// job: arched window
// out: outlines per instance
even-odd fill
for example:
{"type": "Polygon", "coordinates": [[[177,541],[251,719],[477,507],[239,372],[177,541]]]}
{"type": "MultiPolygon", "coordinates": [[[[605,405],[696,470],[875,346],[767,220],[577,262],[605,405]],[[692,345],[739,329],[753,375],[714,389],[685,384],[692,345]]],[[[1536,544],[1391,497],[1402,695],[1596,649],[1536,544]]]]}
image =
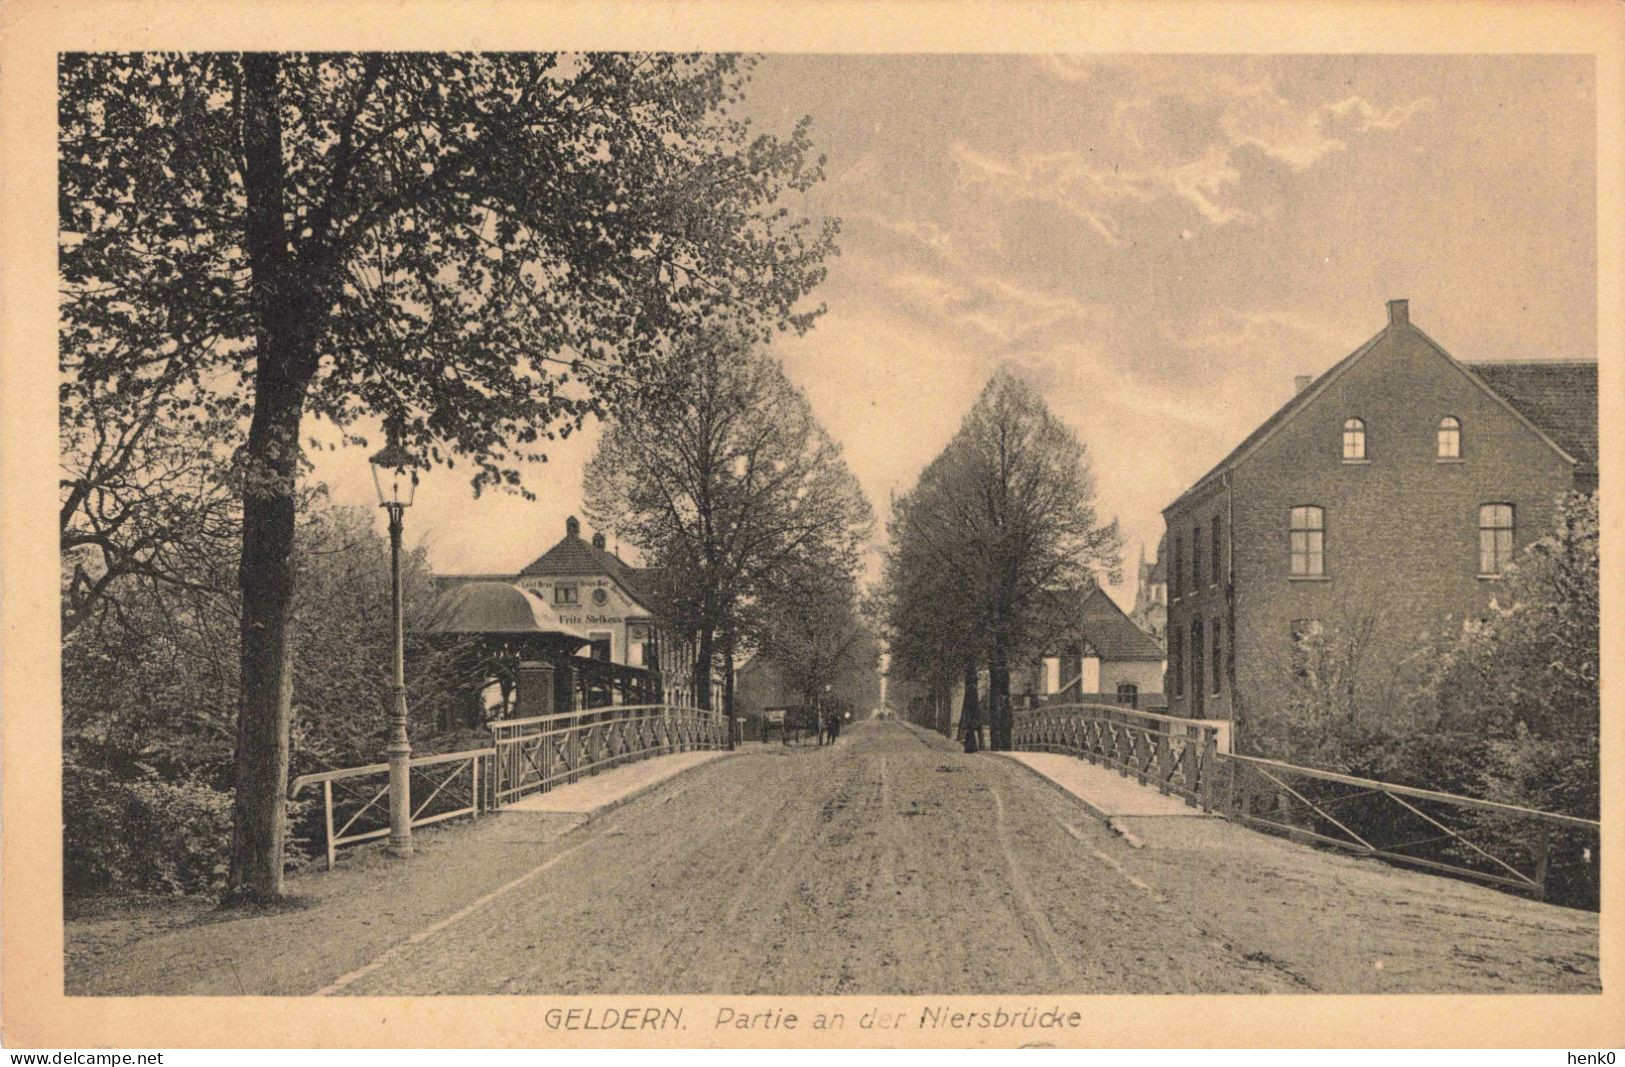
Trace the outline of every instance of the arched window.
{"type": "Polygon", "coordinates": [[[1311,577],[1324,575],[1324,544],[1325,528],[1324,511],[1321,507],[1305,505],[1292,508],[1290,515],[1290,575],[1296,577],[1311,577]]]}
{"type": "Polygon", "coordinates": [[[1454,459],[1461,457],[1461,425],[1459,420],[1452,416],[1445,416],[1439,423],[1437,434],[1437,454],[1440,459],[1454,459]]]}
{"type": "Polygon", "coordinates": [[[1348,461],[1357,461],[1366,459],[1366,434],[1364,421],[1351,416],[1343,425],[1343,460],[1348,461]]]}
{"type": "Polygon", "coordinates": [[[1514,509],[1511,503],[1491,503],[1482,505],[1479,509],[1479,541],[1480,555],[1479,572],[1481,576],[1501,575],[1511,561],[1514,541],[1514,509]]]}

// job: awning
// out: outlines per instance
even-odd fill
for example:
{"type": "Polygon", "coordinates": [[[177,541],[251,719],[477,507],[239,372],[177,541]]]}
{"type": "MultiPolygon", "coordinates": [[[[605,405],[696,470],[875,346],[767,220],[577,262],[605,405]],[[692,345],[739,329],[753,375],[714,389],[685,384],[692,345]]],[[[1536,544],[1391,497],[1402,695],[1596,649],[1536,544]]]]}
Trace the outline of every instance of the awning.
{"type": "Polygon", "coordinates": [[[495,581],[478,581],[459,585],[442,594],[433,607],[428,631],[444,633],[524,635],[547,635],[567,638],[584,644],[591,641],[587,634],[564,622],[540,596],[510,583],[495,581]]]}

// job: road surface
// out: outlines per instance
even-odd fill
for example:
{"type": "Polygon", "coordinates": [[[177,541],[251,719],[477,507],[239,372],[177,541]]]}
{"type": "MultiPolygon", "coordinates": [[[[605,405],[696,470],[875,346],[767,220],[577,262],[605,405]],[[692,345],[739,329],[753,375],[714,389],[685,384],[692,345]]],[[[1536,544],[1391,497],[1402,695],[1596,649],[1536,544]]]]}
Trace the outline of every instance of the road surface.
{"type": "Polygon", "coordinates": [[[694,769],[604,816],[535,835],[528,815],[506,814],[434,836],[405,882],[386,860],[303,880],[323,893],[297,912],[209,922],[189,920],[126,945],[90,925],[70,936],[69,991],[379,994],[865,994],[1581,991],[1597,989],[1597,918],[1474,886],[1286,843],[1208,818],[1142,819],[1134,826],[1145,847],[1133,848],[1032,771],[994,755],[966,756],[941,739],[897,722],[852,727],[834,748],[762,746],[694,769]],[[397,893],[382,917],[364,902],[397,893]]]}

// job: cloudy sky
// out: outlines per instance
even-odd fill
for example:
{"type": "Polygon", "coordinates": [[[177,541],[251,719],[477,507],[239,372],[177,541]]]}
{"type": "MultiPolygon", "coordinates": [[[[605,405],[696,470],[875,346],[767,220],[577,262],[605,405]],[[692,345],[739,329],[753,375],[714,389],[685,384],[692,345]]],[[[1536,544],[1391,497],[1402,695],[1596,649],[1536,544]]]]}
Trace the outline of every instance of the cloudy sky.
{"type": "MultiPolygon", "coordinates": [[[[1321,372],[1383,326],[1387,298],[1409,297],[1414,322],[1463,360],[1596,357],[1594,97],[1591,60],[1565,57],[1232,57],[770,56],[757,68],[748,105],[757,124],[780,132],[808,114],[830,176],[808,205],[843,219],[841,252],[820,295],[830,309],[810,334],[777,346],[882,516],[891,491],[905,489],[950,436],[987,377],[1000,364],[1020,369],[1089,447],[1103,513],[1123,523],[1128,583],[1111,591],[1128,604],[1139,543],[1154,552],[1164,506],[1290,396],[1294,374],[1321,372]]],[[[597,435],[567,441],[531,480],[542,500],[471,499],[465,479],[445,472],[427,482],[411,520],[441,571],[514,571],[550,545],[580,501],[580,472],[597,435]]],[[[346,502],[371,498],[362,455],[321,456],[317,470],[346,502]]]]}

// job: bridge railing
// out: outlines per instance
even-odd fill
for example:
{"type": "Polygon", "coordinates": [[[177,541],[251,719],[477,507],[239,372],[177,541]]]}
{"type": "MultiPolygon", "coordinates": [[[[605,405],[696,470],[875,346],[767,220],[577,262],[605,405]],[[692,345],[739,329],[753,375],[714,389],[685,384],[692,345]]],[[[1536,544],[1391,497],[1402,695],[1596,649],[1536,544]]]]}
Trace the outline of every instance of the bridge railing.
{"type": "MultiPolygon", "coordinates": [[[[726,747],[726,721],[720,712],[670,705],[623,705],[492,723],[493,744],[488,747],[410,759],[412,826],[416,828],[459,817],[475,818],[529,794],[539,792],[633,761],[676,752],[726,747]]],[[[374,764],[302,775],[290,782],[289,797],[295,799],[319,786],[326,867],[333,869],[339,848],[385,837],[389,832],[389,764],[374,764]]]]}
{"type": "Polygon", "coordinates": [[[1217,770],[1216,812],[1256,829],[1377,857],[1395,863],[1472,879],[1574,906],[1595,907],[1599,898],[1600,821],[1298,766],[1258,757],[1220,755],[1217,770]]]}
{"type": "Polygon", "coordinates": [[[1599,897],[1600,822],[1449,793],[1373,780],[1222,751],[1215,725],[1103,704],[1048,705],[1014,715],[1013,738],[1016,749],[1069,753],[1112,768],[1206,810],[1262,831],[1352,851],[1395,863],[1473,879],[1576,906],[1595,907],[1599,897]]]}
{"type": "Polygon", "coordinates": [[[670,753],[727,747],[726,722],[721,712],[667,705],[623,705],[493,723],[494,747],[494,802],[498,805],[629,762],[670,753]]]}
{"type": "MultiPolygon", "coordinates": [[[[321,786],[326,868],[333,869],[338,848],[384,837],[389,833],[389,764],[380,763],[298,776],[290,785],[289,798],[297,799],[308,787],[321,786]]],[[[488,748],[412,758],[409,762],[413,828],[463,816],[475,817],[492,807],[489,785],[494,749],[488,748]]]]}
{"type": "Polygon", "coordinates": [[[1178,795],[1194,806],[1211,808],[1210,794],[1217,749],[1217,729],[1212,725],[1115,705],[1082,703],[1049,705],[1014,714],[1012,735],[1015,748],[1075,755],[1135,777],[1142,785],[1155,785],[1163,794],[1178,795]]]}

